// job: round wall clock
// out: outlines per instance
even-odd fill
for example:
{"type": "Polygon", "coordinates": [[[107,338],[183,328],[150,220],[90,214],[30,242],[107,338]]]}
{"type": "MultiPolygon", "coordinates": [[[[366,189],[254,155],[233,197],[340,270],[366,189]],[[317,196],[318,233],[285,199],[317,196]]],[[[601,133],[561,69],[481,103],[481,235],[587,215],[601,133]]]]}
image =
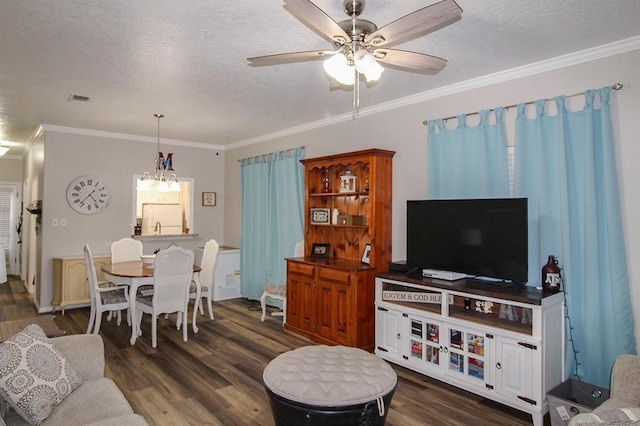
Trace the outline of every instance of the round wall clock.
{"type": "Polygon", "coordinates": [[[108,205],[110,198],[110,192],[108,187],[103,180],[96,176],[87,175],[78,177],[71,181],[67,189],[67,200],[70,206],[76,211],[83,214],[94,214],[101,211],[108,205]]]}

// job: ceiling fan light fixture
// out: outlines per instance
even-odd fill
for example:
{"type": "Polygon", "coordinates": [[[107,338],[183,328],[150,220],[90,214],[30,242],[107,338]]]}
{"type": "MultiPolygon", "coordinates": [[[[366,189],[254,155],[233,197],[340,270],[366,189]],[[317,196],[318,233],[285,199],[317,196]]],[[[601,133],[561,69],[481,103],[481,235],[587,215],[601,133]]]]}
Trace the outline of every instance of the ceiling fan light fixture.
{"type": "Polygon", "coordinates": [[[342,53],[340,52],[325,60],[323,66],[328,75],[343,85],[353,85],[355,81],[354,68],[353,66],[349,66],[347,57],[342,53]]]}
{"type": "Polygon", "coordinates": [[[349,18],[337,22],[310,0],[284,0],[286,4],[285,8],[298,19],[332,43],[336,50],[332,52],[321,50],[296,52],[248,58],[252,66],[273,65],[288,62],[304,61],[326,55],[333,56],[324,62],[324,69],[333,82],[353,87],[353,101],[354,113],[357,113],[359,105],[359,82],[366,79],[367,83],[379,80],[384,70],[379,62],[412,72],[438,73],[445,65],[447,60],[426,54],[395,49],[389,47],[429,33],[458,20],[463,11],[454,0],[439,0],[430,5],[414,11],[380,28],[373,22],[360,18],[366,0],[343,0],[343,8],[349,18]]]}
{"type": "Polygon", "coordinates": [[[341,70],[337,75],[333,76],[338,83],[345,85],[350,86],[354,85],[355,81],[355,66],[346,66],[341,70]]]}
{"type": "Polygon", "coordinates": [[[384,70],[384,68],[379,65],[376,68],[368,72],[364,73],[366,81],[369,82],[373,82],[378,81],[381,77],[384,70]]]}
{"type": "Polygon", "coordinates": [[[384,69],[377,61],[375,57],[370,52],[363,48],[360,48],[355,54],[354,58],[355,66],[359,73],[364,74],[367,82],[370,82],[379,80],[381,76],[384,69]]]}
{"type": "Polygon", "coordinates": [[[328,59],[324,61],[323,66],[326,72],[331,76],[335,78],[335,75],[338,75],[343,68],[347,66],[347,59],[345,55],[341,52],[333,55],[328,59]]]}

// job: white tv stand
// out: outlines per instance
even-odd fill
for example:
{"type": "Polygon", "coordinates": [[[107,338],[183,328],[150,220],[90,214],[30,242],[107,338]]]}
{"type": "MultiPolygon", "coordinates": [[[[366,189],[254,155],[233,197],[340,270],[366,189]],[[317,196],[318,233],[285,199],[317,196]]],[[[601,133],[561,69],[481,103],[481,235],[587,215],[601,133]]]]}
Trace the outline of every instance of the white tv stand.
{"type": "Polygon", "coordinates": [[[379,357],[479,395],[531,414],[535,426],[542,426],[544,414],[548,411],[547,392],[564,380],[564,301],[562,293],[548,294],[532,287],[498,288],[470,280],[448,281],[425,278],[411,278],[399,273],[377,274],[375,303],[376,315],[375,352],[379,357]]]}

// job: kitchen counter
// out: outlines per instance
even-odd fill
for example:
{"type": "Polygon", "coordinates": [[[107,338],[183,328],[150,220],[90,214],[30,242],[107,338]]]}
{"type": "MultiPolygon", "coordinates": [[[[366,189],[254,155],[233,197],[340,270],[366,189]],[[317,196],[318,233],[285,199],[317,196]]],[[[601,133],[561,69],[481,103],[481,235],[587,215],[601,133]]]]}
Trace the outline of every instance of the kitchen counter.
{"type": "Polygon", "coordinates": [[[188,234],[184,234],[164,235],[131,235],[131,238],[142,241],[148,241],[183,240],[190,240],[199,238],[199,234],[195,233],[188,234]]]}

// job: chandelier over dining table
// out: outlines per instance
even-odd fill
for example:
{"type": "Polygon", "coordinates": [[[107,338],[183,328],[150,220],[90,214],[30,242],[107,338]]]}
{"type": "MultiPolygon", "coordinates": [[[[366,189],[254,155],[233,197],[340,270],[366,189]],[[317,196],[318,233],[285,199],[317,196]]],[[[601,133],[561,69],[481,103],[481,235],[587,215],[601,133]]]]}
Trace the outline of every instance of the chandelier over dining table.
{"type": "Polygon", "coordinates": [[[177,192],[182,191],[176,175],[177,174],[171,173],[167,178],[162,168],[163,164],[160,148],[160,120],[165,117],[163,114],[157,113],[153,116],[157,118],[157,145],[156,154],[154,160],[154,174],[153,179],[148,171],[144,171],[141,178],[138,181],[136,190],[151,190],[153,186],[157,192],[177,192]]]}

